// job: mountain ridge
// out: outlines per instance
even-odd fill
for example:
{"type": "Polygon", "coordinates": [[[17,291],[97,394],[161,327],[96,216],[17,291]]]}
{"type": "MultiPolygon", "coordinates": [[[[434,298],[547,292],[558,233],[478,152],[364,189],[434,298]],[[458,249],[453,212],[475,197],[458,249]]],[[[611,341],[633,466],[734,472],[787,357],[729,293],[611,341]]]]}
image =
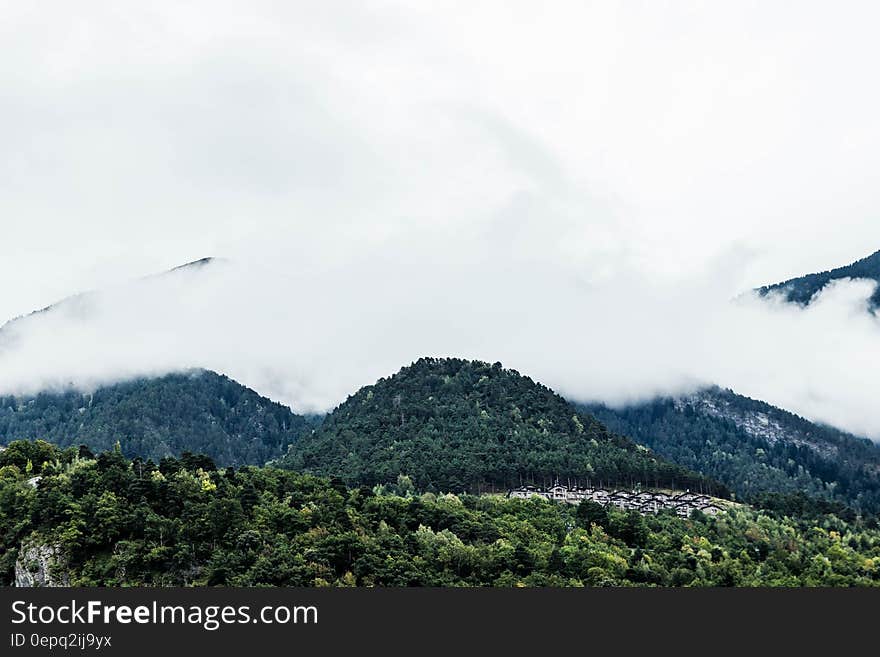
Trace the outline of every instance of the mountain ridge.
{"type": "Polygon", "coordinates": [[[616,431],[623,433],[682,465],[704,473],[728,485],[740,497],[751,498],[767,492],[786,493],[804,492],[818,497],[843,502],[858,509],[880,511],[880,447],[868,439],[850,434],[832,427],[815,423],[787,411],[715,386],[682,397],[664,397],[620,408],[611,408],[602,404],[581,404],[582,408],[616,431]]]}
{"type": "Polygon", "coordinates": [[[880,250],[872,254],[847,265],[824,271],[805,275],[777,283],[763,286],[755,291],[763,297],[775,292],[782,294],[787,301],[803,306],[809,305],[816,294],[833,281],[848,278],[873,280],[879,285],[870,298],[870,309],[875,312],[880,306],[880,250]]]}
{"type": "MultiPolygon", "coordinates": [[[[70,304],[97,294],[98,290],[86,290],[81,292],[64,297],[44,307],[9,319],[0,326],[0,336],[11,326],[18,322],[53,310],[62,306],[70,304]]],[[[207,256],[159,272],[142,276],[134,280],[148,280],[154,278],[167,276],[184,271],[201,269],[211,264],[227,261],[223,258],[207,256]]]]}
{"type": "MultiPolygon", "coordinates": [[[[269,460],[371,483],[388,483],[413,463],[413,453],[402,459],[400,445],[410,450],[434,450],[448,461],[448,449],[439,443],[438,431],[446,429],[453,444],[464,441],[466,456],[463,469],[476,479],[460,478],[437,467],[423,469],[420,485],[466,488],[478,480],[480,485],[505,486],[516,484],[521,477],[592,476],[583,466],[591,446],[577,443],[577,431],[594,431],[617,448],[624,461],[638,462],[628,436],[682,467],[716,479],[744,495],[801,490],[864,507],[880,507],[880,492],[873,478],[880,470],[872,443],[829,427],[825,428],[771,406],[719,389],[691,398],[662,398],[620,411],[597,406],[573,405],[541,384],[497,364],[451,359],[420,359],[397,373],[358,390],[320,425],[223,376],[208,371],[199,384],[182,391],[180,374],[133,380],[100,388],[95,392],[112,397],[124,389],[139,402],[122,404],[124,418],[110,410],[103,425],[91,425],[75,414],[86,408],[72,391],[57,393],[45,392],[25,398],[0,397],[0,440],[47,437],[65,447],[76,441],[91,442],[95,450],[110,448],[118,435],[126,454],[158,459],[186,451],[204,451],[221,464],[261,464],[269,460]],[[413,367],[441,367],[438,363],[454,364],[454,368],[477,367],[482,373],[457,389],[461,396],[430,408],[436,385],[415,385],[422,398],[389,400],[396,410],[372,409],[377,415],[363,424],[341,417],[352,410],[351,400],[375,393],[413,367]],[[490,407],[500,400],[509,402],[510,393],[501,386],[498,399],[481,396],[479,379],[502,376],[499,372],[523,380],[509,383],[523,401],[512,408],[490,407]],[[232,424],[224,425],[223,394],[253,400],[257,411],[246,421],[239,417],[226,417],[232,424]],[[722,460],[699,444],[695,435],[702,430],[722,441],[722,460]],[[392,425],[397,412],[418,420],[415,437],[392,425]],[[544,462],[528,451],[515,432],[521,431],[542,446],[544,462]],[[187,426],[178,429],[163,421],[152,404],[177,409],[164,420],[175,417],[187,426]],[[44,418],[20,413],[22,401],[44,405],[44,418]],[[188,411],[171,401],[161,387],[177,390],[192,406],[188,411]],[[498,455],[511,436],[522,463],[498,455]],[[549,412],[550,428],[523,417],[549,412]],[[501,469],[491,473],[479,460],[491,454],[501,469]],[[581,408],[613,430],[595,427],[592,419],[577,415],[581,408]],[[574,444],[579,451],[580,466],[563,452],[574,444]],[[848,489],[860,482],[865,483],[867,499],[848,489]],[[380,447],[366,445],[360,431],[377,440],[380,447]],[[364,462],[365,455],[388,466],[383,469],[364,462]],[[267,427],[262,424],[264,408],[272,408],[267,427]],[[471,434],[483,441],[481,448],[467,441],[471,434]],[[735,462],[749,477],[735,476],[735,462]],[[841,463],[833,462],[841,450],[847,455],[841,463]],[[294,446],[300,436],[309,439],[301,446],[294,446]],[[233,383],[234,393],[220,390],[233,383]],[[771,422],[767,415],[785,414],[771,422]],[[675,446],[673,437],[685,442],[675,446]]],[[[851,265],[761,288],[763,294],[786,288],[793,299],[812,298],[811,286],[820,289],[836,276],[857,273],[880,280],[880,251],[851,265]]],[[[205,257],[144,278],[206,267],[222,259],[205,257]]],[[[600,476],[638,481],[632,472],[622,476],[606,463],[600,476]]],[[[91,294],[85,291],[30,314],[40,313],[91,294]]],[[[0,327],[2,333],[16,318],[0,327]]]]}

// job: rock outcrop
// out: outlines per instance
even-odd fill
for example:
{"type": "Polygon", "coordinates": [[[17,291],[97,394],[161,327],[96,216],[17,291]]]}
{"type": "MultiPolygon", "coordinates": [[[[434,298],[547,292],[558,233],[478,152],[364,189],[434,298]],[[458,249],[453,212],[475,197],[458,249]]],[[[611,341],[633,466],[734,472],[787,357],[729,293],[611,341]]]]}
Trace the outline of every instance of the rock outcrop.
{"type": "Polygon", "coordinates": [[[64,571],[64,565],[65,561],[60,546],[34,541],[25,541],[22,545],[18,558],[15,564],[15,587],[62,587],[69,586],[69,577],[64,571]]]}

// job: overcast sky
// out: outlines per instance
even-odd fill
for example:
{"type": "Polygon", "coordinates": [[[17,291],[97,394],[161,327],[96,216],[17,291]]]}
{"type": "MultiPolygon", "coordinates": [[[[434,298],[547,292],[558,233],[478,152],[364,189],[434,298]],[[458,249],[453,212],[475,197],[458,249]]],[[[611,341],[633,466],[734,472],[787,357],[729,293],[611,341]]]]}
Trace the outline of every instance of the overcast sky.
{"type": "Polygon", "coordinates": [[[207,283],[184,275],[183,287],[116,287],[93,311],[108,321],[72,330],[65,316],[0,353],[0,391],[200,364],[224,370],[301,408],[326,408],[357,387],[421,355],[461,355],[503,360],[574,396],[621,401],[711,380],[876,437],[878,323],[860,311],[868,286],[840,286],[806,314],[752,300],[728,302],[749,287],[851,262],[880,248],[880,87],[875,83],[880,9],[873,3],[521,2],[215,2],[0,2],[0,318],[16,316],[86,289],[104,289],[205,256],[225,256],[235,263],[207,283]],[[214,341],[201,339],[210,320],[214,341]]]}

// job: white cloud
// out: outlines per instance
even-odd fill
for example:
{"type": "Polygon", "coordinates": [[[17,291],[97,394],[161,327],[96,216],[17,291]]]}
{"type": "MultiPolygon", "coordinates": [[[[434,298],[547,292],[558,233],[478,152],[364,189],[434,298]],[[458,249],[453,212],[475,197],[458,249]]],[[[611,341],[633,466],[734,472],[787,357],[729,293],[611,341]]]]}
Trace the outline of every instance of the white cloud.
{"type": "Polygon", "coordinates": [[[206,255],[228,255],[236,264],[207,277],[190,273],[99,293],[87,322],[59,311],[18,324],[19,342],[0,353],[0,390],[106,379],[196,364],[223,370],[302,409],[327,407],[341,396],[423,354],[460,355],[502,360],[572,395],[619,401],[710,380],[854,430],[880,436],[870,411],[877,323],[854,310],[860,284],[839,286],[806,312],[754,301],[727,302],[746,288],[851,261],[879,248],[880,89],[870,84],[880,49],[873,33],[880,8],[856,2],[846,12],[823,3],[713,3],[430,3],[266,3],[7,3],[0,31],[0,317],[16,316],[78,290],[100,288],[206,255]]]}
{"type": "Polygon", "coordinates": [[[294,258],[295,268],[282,263],[222,262],[146,279],[83,296],[10,324],[0,335],[1,393],[21,394],[70,385],[86,388],[132,376],[199,366],[218,370],[300,411],[326,411],[360,387],[423,355],[458,356],[503,362],[577,400],[597,399],[615,404],[685,391],[701,384],[716,383],[858,433],[880,437],[880,423],[875,412],[880,325],[864,306],[874,287],[863,281],[842,281],[828,287],[808,309],[750,295],[729,302],[723,274],[697,285],[686,281],[663,285],[638,276],[591,284],[566,266],[519,257],[516,251],[498,248],[496,239],[469,238],[451,261],[435,257],[437,245],[386,244],[334,262],[308,258],[308,245],[294,258]]]}

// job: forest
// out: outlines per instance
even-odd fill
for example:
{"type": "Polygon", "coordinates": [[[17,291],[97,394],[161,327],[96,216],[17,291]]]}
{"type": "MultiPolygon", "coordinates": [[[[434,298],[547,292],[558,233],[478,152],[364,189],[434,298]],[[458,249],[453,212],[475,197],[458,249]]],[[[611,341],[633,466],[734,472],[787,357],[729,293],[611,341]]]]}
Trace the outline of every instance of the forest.
{"type": "Polygon", "coordinates": [[[450,358],[422,358],[390,377],[363,388],[330,413],[321,425],[292,444],[287,455],[276,462],[279,467],[340,478],[348,485],[372,485],[393,482],[401,472],[410,477],[418,489],[425,492],[506,490],[522,483],[549,483],[556,477],[596,485],[643,485],[699,489],[725,498],[729,493],[727,487],[684,467],[672,463],[626,437],[610,432],[590,414],[583,413],[550,389],[502,365],[450,358]]]}
{"type": "Polygon", "coordinates": [[[612,430],[627,435],[673,462],[700,472],[727,485],[740,500],[751,500],[765,492],[791,493],[802,491],[812,496],[839,501],[856,509],[874,513],[880,512],[880,447],[866,439],[858,438],[830,427],[818,425],[770,405],[724,390],[713,388],[702,392],[716,408],[722,408],[733,417],[759,413],[784,429],[773,434],[783,437],[773,441],[745,430],[730,418],[703,412],[701,404],[669,398],[663,398],[618,409],[599,404],[581,405],[582,410],[593,415],[612,430]]]}
{"type": "Polygon", "coordinates": [[[119,440],[124,455],[156,459],[187,451],[207,454],[217,462],[230,465],[260,464],[284,454],[288,446],[313,425],[310,419],[295,414],[284,405],[271,401],[225,376],[208,371],[197,370],[149,379],[139,379],[102,387],[89,394],[76,391],[44,392],[32,397],[0,396],[0,442],[39,438],[64,446],[84,444],[97,451],[109,449],[119,440]]]}
{"type": "Polygon", "coordinates": [[[593,485],[687,488],[747,502],[765,492],[792,493],[800,491],[868,513],[880,512],[880,448],[867,440],[813,423],[772,406],[719,388],[706,389],[691,400],[664,398],[619,409],[596,404],[575,405],[526,376],[495,363],[426,357],[356,392],[325,417],[301,416],[227,377],[204,370],[109,385],[90,392],[42,393],[33,397],[0,397],[0,444],[21,439],[44,439],[62,447],[85,445],[96,453],[119,444],[124,457],[159,460],[189,452],[208,455],[218,467],[272,464],[282,468],[341,479],[348,486],[394,483],[399,474],[407,474],[420,492],[492,492],[527,484],[548,484],[555,479],[593,485]],[[767,437],[744,430],[737,417],[765,417],[776,429],[767,437]],[[724,413],[707,413],[706,404],[724,413]]]}
{"type": "MultiPolygon", "coordinates": [[[[857,261],[849,265],[821,272],[806,275],[771,285],[763,286],[757,290],[760,295],[765,296],[770,293],[775,292],[781,293],[787,301],[804,306],[808,305],[816,294],[832,281],[847,278],[872,280],[880,284],[880,252],[879,250],[873,254],[857,261]]],[[[870,300],[870,308],[875,311],[880,307],[880,286],[879,284],[870,300]]]]}
{"type": "Polygon", "coordinates": [[[769,496],[765,510],[738,505],[712,518],[696,512],[686,519],[669,514],[641,515],[583,502],[578,506],[535,500],[512,500],[499,495],[419,493],[404,474],[393,485],[349,488],[340,481],[268,467],[217,468],[209,458],[190,454],[160,461],[126,458],[118,448],[95,455],[85,448],[60,449],[46,442],[16,442],[0,455],[0,583],[11,584],[15,562],[21,555],[24,569],[36,568],[20,547],[48,545],[57,551],[51,575],[73,585],[402,586],[870,586],[880,584],[880,530],[875,519],[862,518],[841,506],[801,496],[769,496]]]}

